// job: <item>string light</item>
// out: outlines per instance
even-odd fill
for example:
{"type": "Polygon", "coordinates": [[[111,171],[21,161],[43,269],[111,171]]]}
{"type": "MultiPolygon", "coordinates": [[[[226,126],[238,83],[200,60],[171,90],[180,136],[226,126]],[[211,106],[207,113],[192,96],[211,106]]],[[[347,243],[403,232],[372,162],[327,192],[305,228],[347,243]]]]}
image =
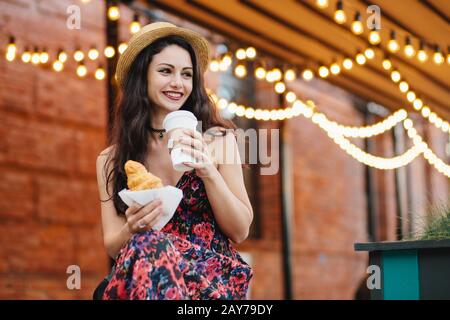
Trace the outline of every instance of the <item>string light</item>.
{"type": "Polygon", "coordinates": [[[255,73],[255,77],[260,80],[263,80],[266,76],[266,71],[263,67],[259,66],[261,67],[256,68],[255,73]]]}
{"type": "Polygon", "coordinates": [[[81,77],[81,78],[86,76],[87,74],[87,69],[83,62],[81,61],[78,66],[76,72],[79,77],[81,77]]]}
{"type": "Polygon", "coordinates": [[[73,56],[75,61],[79,62],[83,60],[84,58],[84,53],[79,49],[77,49],[74,53],[74,55],[73,56]]]}
{"type": "Polygon", "coordinates": [[[411,38],[410,36],[406,36],[405,40],[405,44],[404,51],[405,55],[409,57],[413,57],[415,55],[415,51],[414,47],[413,47],[411,42],[411,38]]]}
{"type": "Polygon", "coordinates": [[[343,67],[348,70],[349,70],[353,67],[353,63],[351,59],[349,58],[345,58],[347,59],[344,59],[343,63],[343,67]]]}
{"type": "Polygon", "coordinates": [[[256,56],[256,49],[253,47],[248,47],[245,52],[246,53],[246,57],[249,59],[254,59],[256,56]]]}
{"type": "Polygon", "coordinates": [[[388,43],[388,49],[392,52],[397,52],[399,49],[399,45],[397,41],[396,40],[396,32],[393,30],[391,30],[390,35],[390,39],[388,43]]]}
{"type": "Polygon", "coordinates": [[[419,110],[422,108],[423,104],[422,100],[418,98],[413,101],[413,105],[414,109],[419,110]]]}
{"type": "Polygon", "coordinates": [[[35,46],[34,51],[31,56],[31,62],[36,65],[39,64],[40,60],[40,55],[38,51],[38,48],[36,47],[35,46]]]}
{"type": "Polygon", "coordinates": [[[346,17],[345,13],[343,9],[343,5],[342,0],[338,0],[336,4],[336,10],[334,14],[334,18],[337,23],[340,24],[344,24],[346,21],[346,17]]]}
{"type": "Polygon", "coordinates": [[[246,57],[246,51],[243,49],[241,48],[236,51],[235,55],[238,60],[244,60],[246,57]]]}
{"type": "Polygon", "coordinates": [[[31,60],[31,53],[28,49],[27,47],[26,47],[24,52],[22,53],[21,60],[25,63],[29,63],[31,60]]]}
{"type": "Polygon", "coordinates": [[[336,62],[334,63],[330,66],[330,71],[332,74],[337,75],[339,74],[341,70],[339,65],[336,62]]]}
{"type": "Polygon", "coordinates": [[[433,59],[435,63],[439,65],[444,63],[444,58],[441,52],[440,47],[436,45],[435,52],[433,56],[433,59]]]}
{"type": "Polygon", "coordinates": [[[139,15],[134,13],[133,20],[130,25],[130,30],[131,34],[135,34],[136,33],[141,29],[141,25],[139,21],[139,15]]]}
{"type": "Polygon", "coordinates": [[[375,57],[375,53],[373,49],[369,48],[368,48],[364,51],[364,55],[365,55],[368,60],[369,58],[369,60],[374,58],[375,57]]]}
{"type": "Polygon", "coordinates": [[[213,72],[215,72],[219,71],[219,62],[217,60],[213,59],[210,63],[209,65],[209,69],[213,72]]]}
{"type": "Polygon", "coordinates": [[[424,49],[425,45],[423,40],[420,40],[419,49],[418,54],[417,52],[417,57],[419,61],[423,63],[424,62],[428,59],[428,55],[424,49]]]}
{"type": "Polygon", "coordinates": [[[313,79],[314,75],[314,73],[309,69],[305,69],[302,73],[302,78],[307,81],[309,81],[313,79]]]}
{"type": "Polygon", "coordinates": [[[284,79],[287,81],[294,81],[296,78],[296,74],[294,70],[293,69],[289,69],[285,72],[284,77],[284,79]]]}
{"type": "Polygon", "coordinates": [[[399,88],[401,92],[405,93],[409,90],[409,86],[407,82],[405,81],[401,81],[399,84],[399,88]]]}
{"type": "Polygon", "coordinates": [[[52,65],[53,69],[57,72],[59,72],[63,70],[64,64],[59,60],[55,60],[52,65]]]}
{"type": "Polygon", "coordinates": [[[5,55],[7,60],[11,62],[12,61],[14,60],[16,56],[17,48],[15,42],[15,38],[12,36],[11,35],[7,48],[6,53],[5,55]]]}
{"type": "Polygon", "coordinates": [[[446,56],[447,64],[450,64],[450,45],[447,49],[447,55],[446,56]]]}
{"type": "Polygon", "coordinates": [[[324,78],[328,77],[329,73],[329,71],[327,67],[323,66],[322,65],[319,69],[319,76],[323,78],[324,78]]]}
{"type": "Polygon", "coordinates": [[[390,70],[392,68],[392,64],[390,60],[386,57],[385,57],[382,62],[382,65],[385,70],[390,70]]]}
{"type": "Polygon", "coordinates": [[[400,73],[397,71],[395,70],[391,72],[391,77],[392,81],[396,82],[396,83],[400,81],[401,77],[400,73]]]}
{"type": "Polygon", "coordinates": [[[366,57],[363,55],[365,54],[359,53],[356,56],[356,62],[360,65],[364,65],[366,62],[366,57]]]}
{"type": "Polygon", "coordinates": [[[328,7],[329,3],[328,0],[316,0],[316,4],[319,8],[323,9],[328,7]]]}
{"type": "Polygon", "coordinates": [[[61,49],[58,51],[57,58],[61,63],[65,63],[67,61],[68,57],[67,53],[65,52],[61,49]]]}
{"type": "Polygon", "coordinates": [[[117,21],[120,17],[120,12],[118,7],[115,3],[108,8],[108,18],[113,21],[117,21]]]}
{"type": "Polygon", "coordinates": [[[46,64],[48,61],[49,60],[49,56],[46,50],[46,48],[44,48],[42,52],[39,55],[39,62],[42,64],[46,64]]]}
{"type": "Polygon", "coordinates": [[[291,91],[289,91],[286,95],[286,97],[285,97],[287,101],[287,102],[292,103],[293,103],[296,99],[297,98],[295,93],[291,91]]]}
{"type": "Polygon", "coordinates": [[[378,31],[374,30],[372,30],[369,35],[369,41],[372,45],[376,45],[380,43],[381,42],[381,38],[378,31]]]}
{"type": "Polygon", "coordinates": [[[247,71],[244,65],[240,64],[236,66],[234,72],[237,77],[242,78],[246,76],[247,72],[247,71]]]}
{"type": "Polygon", "coordinates": [[[359,11],[356,11],[355,15],[354,20],[351,27],[353,33],[357,35],[359,35],[363,33],[363,26],[361,20],[361,15],[359,11]]]}
{"type": "Polygon", "coordinates": [[[431,112],[429,108],[430,107],[424,106],[421,111],[421,113],[424,118],[428,118],[429,117],[431,112]]]}
{"type": "Polygon", "coordinates": [[[413,102],[416,98],[416,95],[414,91],[408,91],[407,95],[407,99],[409,102],[413,102]]]}
{"type": "Polygon", "coordinates": [[[88,51],[88,55],[89,59],[94,60],[98,58],[99,57],[99,53],[97,49],[94,47],[93,47],[88,51]]]}
{"type": "Polygon", "coordinates": [[[120,44],[118,48],[118,50],[120,54],[124,54],[123,53],[127,48],[128,47],[127,43],[124,43],[124,42],[120,44]]]}
{"type": "Polygon", "coordinates": [[[286,87],[284,83],[282,82],[277,82],[275,85],[275,90],[278,94],[282,94],[286,89],[286,87]]]}
{"type": "Polygon", "coordinates": [[[111,58],[115,55],[115,51],[114,47],[110,46],[106,46],[104,50],[104,54],[107,58],[111,58]]]}
{"type": "Polygon", "coordinates": [[[105,78],[106,74],[102,66],[100,64],[96,70],[95,74],[95,78],[98,80],[103,80],[105,78]]]}

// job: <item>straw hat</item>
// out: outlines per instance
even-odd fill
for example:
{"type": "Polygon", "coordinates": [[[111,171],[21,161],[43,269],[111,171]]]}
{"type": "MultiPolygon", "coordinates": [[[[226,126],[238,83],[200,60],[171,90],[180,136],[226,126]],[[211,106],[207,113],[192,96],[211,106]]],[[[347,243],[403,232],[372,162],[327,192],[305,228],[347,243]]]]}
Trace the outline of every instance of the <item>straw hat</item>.
{"type": "Polygon", "coordinates": [[[116,79],[120,87],[123,87],[126,76],[130,67],[134,60],[141,51],[156,40],[171,35],[176,35],[181,37],[188,41],[195,51],[200,68],[203,73],[207,70],[209,58],[209,48],[207,40],[198,33],[185,28],[178,27],[170,23],[164,22],[157,22],[146,25],[133,35],[128,44],[127,48],[119,58],[116,69],[116,79]]]}

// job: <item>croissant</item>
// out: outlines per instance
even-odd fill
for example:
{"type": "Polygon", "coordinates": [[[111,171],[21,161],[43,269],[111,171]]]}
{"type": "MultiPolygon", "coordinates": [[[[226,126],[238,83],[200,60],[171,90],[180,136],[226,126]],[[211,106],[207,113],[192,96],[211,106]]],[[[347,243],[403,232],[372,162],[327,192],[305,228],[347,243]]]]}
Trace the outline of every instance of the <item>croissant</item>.
{"type": "Polygon", "coordinates": [[[125,170],[127,177],[127,183],[129,190],[134,191],[150,189],[163,187],[161,179],[147,171],[147,169],[140,163],[132,160],[128,160],[125,164],[125,170]]]}

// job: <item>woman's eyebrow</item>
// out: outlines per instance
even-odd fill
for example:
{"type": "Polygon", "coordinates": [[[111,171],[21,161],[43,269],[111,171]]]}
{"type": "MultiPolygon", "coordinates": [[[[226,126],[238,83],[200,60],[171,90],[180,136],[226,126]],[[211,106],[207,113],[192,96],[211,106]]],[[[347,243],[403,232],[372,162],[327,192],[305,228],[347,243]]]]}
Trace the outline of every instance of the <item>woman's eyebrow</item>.
{"type": "MultiPolygon", "coordinates": [[[[166,65],[171,67],[172,68],[176,68],[172,65],[167,63],[161,63],[157,65],[166,65]]],[[[184,67],[183,70],[186,69],[194,69],[191,67],[184,67]]]]}

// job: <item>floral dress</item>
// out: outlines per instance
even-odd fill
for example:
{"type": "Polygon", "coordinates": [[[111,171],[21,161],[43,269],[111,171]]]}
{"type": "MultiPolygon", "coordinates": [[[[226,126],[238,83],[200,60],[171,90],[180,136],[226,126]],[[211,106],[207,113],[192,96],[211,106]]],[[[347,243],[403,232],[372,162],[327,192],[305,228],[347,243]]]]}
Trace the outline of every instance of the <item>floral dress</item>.
{"type": "Polygon", "coordinates": [[[109,277],[109,282],[103,294],[103,299],[237,299],[245,299],[250,280],[253,275],[253,271],[232,246],[231,242],[221,231],[214,218],[211,206],[208,200],[203,182],[193,170],[184,173],[175,186],[183,191],[183,197],[173,217],[164,228],[159,231],[153,230],[135,234],[121,250],[117,256],[116,263],[109,277]]]}

